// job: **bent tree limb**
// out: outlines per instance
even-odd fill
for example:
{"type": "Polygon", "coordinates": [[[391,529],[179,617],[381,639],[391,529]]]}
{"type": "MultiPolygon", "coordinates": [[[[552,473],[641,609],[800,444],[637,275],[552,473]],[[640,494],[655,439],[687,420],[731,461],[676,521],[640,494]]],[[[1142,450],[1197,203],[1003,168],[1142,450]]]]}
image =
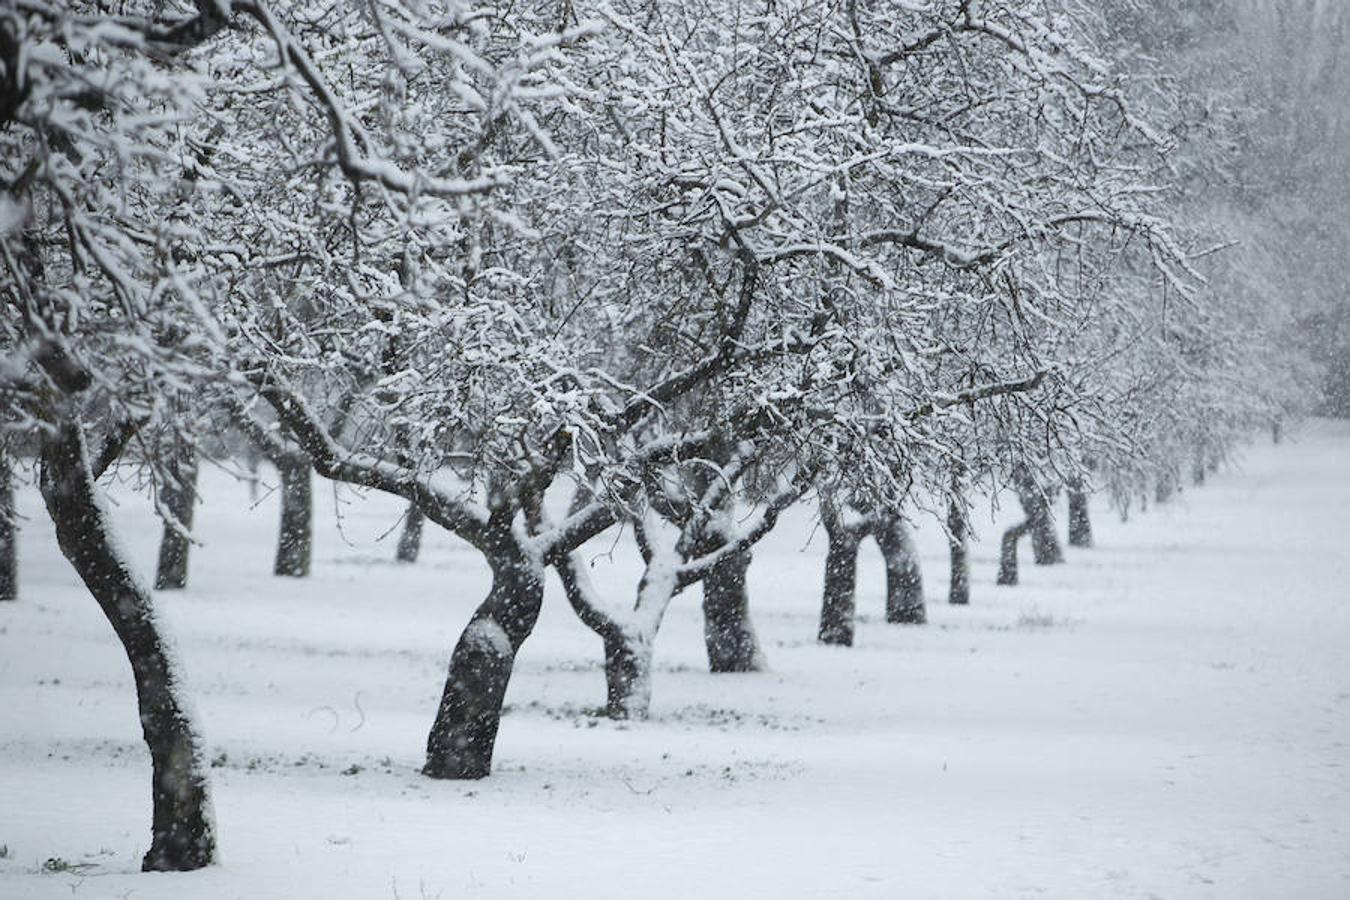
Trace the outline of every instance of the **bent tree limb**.
{"type": "Polygon", "coordinates": [[[132,668],[144,738],[152,758],[152,843],[142,861],[142,870],[194,870],[214,862],[216,844],[201,749],[186,707],[175,666],[158,625],[149,591],[136,579],[111,536],[112,525],[98,493],[79,422],[66,421],[44,439],[41,454],[41,492],[54,525],[60,548],[98,603],[121,642],[132,668]]]}

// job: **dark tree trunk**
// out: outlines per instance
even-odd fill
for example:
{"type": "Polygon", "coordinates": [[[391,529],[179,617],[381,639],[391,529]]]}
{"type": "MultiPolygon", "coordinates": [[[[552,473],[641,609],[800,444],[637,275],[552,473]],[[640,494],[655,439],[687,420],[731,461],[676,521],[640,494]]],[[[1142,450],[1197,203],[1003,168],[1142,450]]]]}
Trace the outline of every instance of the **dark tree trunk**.
{"type": "Polygon", "coordinates": [[[65,423],[42,447],[41,489],[62,550],[102,609],[122,644],[132,667],[143,734],[152,757],[152,843],[142,862],[143,870],[193,870],[212,863],[215,853],[215,842],[206,781],[196,738],[182,699],[177,694],[179,682],[156,623],[151,596],[133,575],[110,536],[111,525],[98,495],[79,424],[65,423]]]}
{"type": "Polygon", "coordinates": [[[968,605],[970,596],[969,525],[966,518],[965,507],[960,497],[955,497],[950,501],[947,521],[951,571],[949,594],[949,603],[955,605],[968,605]]]}
{"type": "Polygon", "coordinates": [[[852,528],[830,516],[824,516],[829,543],[825,567],[823,599],[818,635],[820,643],[852,647],[855,627],[857,567],[859,548],[863,534],[862,529],[852,528]]]}
{"type": "Polygon", "coordinates": [[[767,665],[749,616],[746,578],[752,555],[749,550],[731,556],[713,568],[703,581],[703,608],[705,624],[705,642],[711,671],[715,673],[764,671],[767,665]]]}
{"type": "Polygon", "coordinates": [[[424,515],[420,506],[415,502],[410,502],[405,517],[404,526],[398,544],[396,554],[396,561],[412,563],[417,561],[420,551],[420,547],[424,522],[424,515]]]}
{"type": "Polygon", "coordinates": [[[1068,541],[1071,546],[1083,548],[1090,548],[1093,544],[1093,540],[1087,493],[1081,489],[1071,488],[1068,492],[1068,541]]]}
{"type": "Polygon", "coordinates": [[[544,585],[544,567],[526,556],[508,532],[493,542],[501,552],[488,560],[493,570],[493,582],[488,596],[480,605],[454,648],[441,703],[427,741],[427,760],[422,772],[429,777],[447,779],[476,779],[489,775],[505,692],[513,669],[515,654],[534,628],[541,607],[544,585]]]}
{"type": "Polygon", "coordinates": [[[650,642],[626,634],[619,628],[604,639],[607,698],[606,714],[612,719],[645,719],[649,712],[652,692],[651,669],[654,648],[650,642]]]}
{"type": "Polygon", "coordinates": [[[883,514],[878,516],[874,533],[886,566],[886,622],[902,624],[922,624],[926,622],[926,613],[919,559],[909,528],[900,515],[883,514]]]}
{"type": "Polygon", "coordinates": [[[1282,443],[1283,433],[1283,426],[1282,419],[1276,418],[1271,421],[1271,432],[1273,444],[1278,445],[1282,443]]]}
{"type": "Polygon", "coordinates": [[[186,452],[172,460],[167,466],[165,483],[160,488],[161,501],[167,511],[178,523],[165,521],[157,562],[155,588],[159,590],[185,589],[188,578],[188,565],[191,542],[183,532],[192,529],[196,494],[198,463],[194,454],[186,452]]]}
{"type": "Polygon", "coordinates": [[[17,519],[14,500],[12,463],[7,453],[0,451],[0,602],[18,600],[17,519]]]}
{"type": "Polygon", "coordinates": [[[312,473],[309,459],[302,454],[287,454],[274,460],[281,484],[281,507],[280,526],[274,568],[275,576],[306,577],[311,571],[313,506],[312,495],[312,473]]]}
{"type": "Polygon", "coordinates": [[[1019,577],[1018,568],[1018,542],[1030,529],[1030,523],[1025,521],[1006,530],[1002,538],[1000,556],[1000,566],[996,584],[1009,586],[1018,584],[1019,577]]]}

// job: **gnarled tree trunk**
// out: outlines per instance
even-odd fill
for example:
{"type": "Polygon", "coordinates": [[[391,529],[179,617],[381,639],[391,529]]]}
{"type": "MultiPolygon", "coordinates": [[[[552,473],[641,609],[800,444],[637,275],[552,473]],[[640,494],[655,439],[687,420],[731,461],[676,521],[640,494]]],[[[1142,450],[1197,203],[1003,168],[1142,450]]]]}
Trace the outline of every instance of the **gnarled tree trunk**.
{"type": "Polygon", "coordinates": [[[14,501],[12,464],[8,454],[0,449],[0,602],[17,600],[18,594],[17,529],[17,519],[14,501]]]}
{"type": "Polygon", "coordinates": [[[188,565],[191,542],[185,531],[190,532],[193,524],[198,466],[197,458],[190,452],[184,452],[170,461],[166,468],[166,480],[160,488],[160,499],[167,512],[176,522],[165,521],[160,545],[156,570],[155,588],[159,590],[172,590],[186,588],[188,577],[188,565]]]}
{"type": "Polygon", "coordinates": [[[715,673],[765,671],[767,663],[750,620],[746,578],[752,555],[749,550],[730,556],[712,569],[703,581],[703,607],[705,627],[705,642],[711,671],[715,673]]]}
{"type": "Polygon", "coordinates": [[[886,605],[886,622],[902,624],[922,624],[927,621],[919,559],[910,531],[902,516],[888,513],[878,515],[874,533],[885,563],[887,588],[886,605]]]}
{"type": "Polygon", "coordinates": [[[489,543],[498,551],[488,559],[494,574],[489,595],[477,609],[453,650],[442,699],[427,742],[427,758],[423,773],[436,779],[475,779],[489,775],[505,694],[517,651],[534,628],[541,607],[544,585],[543,563],[530,557],[518,546],[508,530],[489,543]]]}
{"type": "Polygon", "coordinates": [[[955,605],[968,605],[970,597],[969,525],[967,521],[965,507],[960,497],[953,497],[949,504],[947,522],[951,572],[949,594],[949,603],[955,605]]]}
{"type": "Polygon", "coordinates": [[[200,746],[179,691],[173,658],[166,652],[165,642],[157,624],[150,593],[135,578],[110,535],[111,524],[97,492],[79,424],[66,422],[42,445],[41,490],[61,548],[109,620],[129,659],[136,687],[143,735],[152,756],[152,843],[141,864],[144,870],[193,870],[212,863],[215,855],[214,831],[200,746]]]}
{"type": "Polygon", "coordinates": [[[415,501],[411,501],[408,506],[403,527],[398,544],[396,554],[396,561],[412,563],[417,561],[420,551],[420,547],[424,522],[424,514],[421,508],[415,501]]]}
{"type": "Polygon", "coordinates": [[[860,544],[865,531],[842,522],[837,515],[826,513],[822,508],[822,517],[828,537],[828,547],[825,567],[823,599],[818,635],[820,643],[852,647],[855,631],[857,564],[860,544]]]}
{"type": "Polygon", "coordinates": [[[281,484],[281,505],[280,524],[274,568],[274,575],[293,577],[307,577],[311,568],[313,508],[312,491],[312,472],[309,458],[300,452],[278,456],[274,461],[281,484]]]}
{"type": "Polygon", "coordinates": [[[1083,548],[1090,548],[1093,544],[1093,540],[1087,493],[1080,487],[1071,487],[1068,492],[1068,541],[1071,546],[1083,548]]]}

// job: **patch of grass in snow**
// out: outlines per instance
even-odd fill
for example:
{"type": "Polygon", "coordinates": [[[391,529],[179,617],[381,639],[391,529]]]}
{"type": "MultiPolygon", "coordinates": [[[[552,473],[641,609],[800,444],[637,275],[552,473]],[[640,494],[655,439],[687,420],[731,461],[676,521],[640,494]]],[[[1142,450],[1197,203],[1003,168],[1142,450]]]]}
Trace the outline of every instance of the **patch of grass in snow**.
{"type": "Polygon", "coordinates": [[[1042,630],[1049,629],[1059,626],[1064,626],[1069,623],[1064,620],[1058,620],[1050,613],[1044,612],[1034,607],[1028,610],[1024,610],[1019,616],[1015,624],[1016,628],[1024,630],[1042,630]]]}

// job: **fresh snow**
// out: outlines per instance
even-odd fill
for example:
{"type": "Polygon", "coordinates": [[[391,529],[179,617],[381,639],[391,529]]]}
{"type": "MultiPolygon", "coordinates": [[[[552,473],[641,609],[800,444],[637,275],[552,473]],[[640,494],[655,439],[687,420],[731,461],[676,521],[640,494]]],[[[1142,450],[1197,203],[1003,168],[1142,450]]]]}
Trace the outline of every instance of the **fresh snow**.
{"type": "MultiPolygon", "coordinates": [[[[971,608],[947,607],[945,537],[932,521],[917,529],[932,623],[922,628],[884,625],[882,560],[867,544],[859,580],[862,621],[852,650],[814,643],[825,542],[808,509],[793,509],[755,551],[751,601],[772,673],[719,677],[705,673],[697,592],[675,598],[657,642],[652,721],[622,725],[592,715],[604,698],[600,641],[575,620],[552,574],[541,623],[518,657],[491,778],[477,782],[432,782],[417,773],[450,650],[489,584],[477,553],[428,524],[420,563],[392,563],[401,500],[316,484],[319,531],[311,579],[271,577],[277,496],[250,507],[245,484],[205,469],[189,591],[158,595],[197,697],[219,824],[222,864],[197,873],[141,875],[136,869],[149,840],[149,763],[139,732],[129,669],[108,625],[59,552],[34,490],[21,492],[21,599],[0,614],[0,898],[568,898],[1021,898],[1342,898],[1350,896],[1350,552],[1350,425],[1317,422],[1290,443],[1251,448],[1241,466],[1125,522],[1094,506],[1096,550],[1067,549],[1068,565],[1041,569],[1024,557],[1022,587],[995,588],[997,527],[980,515],[971,608]],[[62,860],[74,869],[45,873],[44,861],[62,860]]],[[[114,484],[115,515],[132,558],[150,571],[160,528],[147,501],[114,484]]],[[[636,582],[640,564],[630,546],[599,541],[586,549],[596,584],[621,597],[636,582]]]]}

